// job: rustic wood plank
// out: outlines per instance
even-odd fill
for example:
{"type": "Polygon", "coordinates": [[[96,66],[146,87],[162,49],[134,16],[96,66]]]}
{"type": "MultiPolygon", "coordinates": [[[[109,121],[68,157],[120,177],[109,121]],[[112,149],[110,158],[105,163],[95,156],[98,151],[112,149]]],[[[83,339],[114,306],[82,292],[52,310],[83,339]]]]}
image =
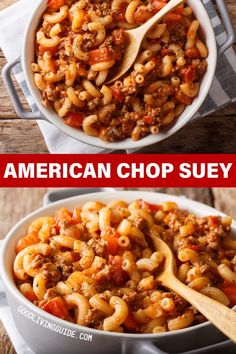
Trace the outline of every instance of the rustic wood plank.
{"type": "Polygon", "coordinates": [[[236,196],[236,189],[234,188],[229,189],[225,188],[214,188],[212,191],[212,195],[214,204],[216,208],[222,211],[236,219],[236,202],[235,204],[236,196]]]}
{"type": "Polygon", "coordinates": [[[9,230],[15,223],[28,214],[33,211],[42,206],[42,199],[47,190],[46,188],[36,189],[21,188],[11,189],[6,189],[2,188],[0,191],[0,211],[1,209],[0,218],[0,239],[3,239],[9,230]]]}
{"type": "Polygon", "coordinates": [[[15,350],[11,343],[7,334],[3,326],[1,320],[0,323],[0,353],[3,354],[16,354],[15,350]]]}
{"type": "Polygon", "coordinates": [[[230,16],[231,14],[232,21],[235,27],[236,25],[236,13],[235,0],[227,0],[226,2],[229,10],[230,16]]]}
{"type": "MultiPolygon", "coordinates": [[[[150,192],[155,192],[162,193],[179,196],[183,196],[189,199],[195,200],[208,205],[210,206],[214,206],[213,201],[211,189],[205,188],[154,188],[140,188],[142,189],[137,189],[140,190],[150,192]]],[[[128,187],[127,190],[131,190],[128,187]]]]}
{"type": "Polygon", "coordinates": [[[178,132],[169,138],[159,143],[158,145],[145,148],[142,152],[149,153],[220,153],[235,153],[236,149],[235,133],[236,129],[236,116],[228,115],[230,116],[209,116],[193,122],[184,127],[178,132]]]}
{"type": "Polygon", "coordinates": [[[0,11],[5,8],[18,1],[16,0],[2,0],[0,4],[0,11]]]}
{"type": "MultiPolygon", "coordinates": [[[[0,99],[0,120],[3,119],[17,119],[16,113],[14,109],[8,94],[4,83],[2,78],[0,75],[0,94],[1,92],[0,99]]],[[[23,94],[13,75],[13,81],[17,89],[17,92],[20,98],[23,105],[24,109],[29,110],[29,107],[23,94]]],[[[6,65],[6,60],[1,50],[0,51],[0,73],[5,63],[6,65]]]]}
{"type": "Polygon", "coordinates": [[[0,154],[17,153],[49,153],[41,133],[36,122],[32,121],[18,119],[14,119],[14,121],[4,120],[0,120],[0,154]]]}

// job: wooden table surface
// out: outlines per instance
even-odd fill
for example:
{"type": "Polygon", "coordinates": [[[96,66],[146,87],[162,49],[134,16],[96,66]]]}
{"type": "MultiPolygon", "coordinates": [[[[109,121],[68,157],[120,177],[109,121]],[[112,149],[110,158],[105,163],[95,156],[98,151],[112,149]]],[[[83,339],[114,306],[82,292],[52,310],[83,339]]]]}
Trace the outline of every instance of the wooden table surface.
{"type": "MultiPolygon", "coordinates": [[[[236,129],[236,103],[222,110],[195,122],[190,123],[173,136],[155,146],[143,149],[143,152],[156,153],[224,153],[236,153],[236,141],[235,137],[236,129]]],[[[0,153],[47,153],[48,151],[41,133],[35,121],[29,121],[18,119],[6,91],[1,78],[0,79],[0,153]]],[[[235,0],[226,0],[231,15],[236,29],[236,4],[235,0]]],[[[15,0],[0,0],[0,10],[17,1],[15,0]]],[[[6,61],[0,50],[0,71],[6,61]]]]}
{"type": "MultiPolygon", "coordinates": [[[[0,239],[3,239],[7,233],[14,225],[18,221],[32,211],[42,206],[42,199],[47,190],[48,189],[35,189],[19,188],[17,189],[0,189],[0,239]]],[[[171,189],[159,189],[158,192],[164,192],[176,195],[183,195],[194,200],[202,202],[211,206],[214,206],[220,210],[236,218],[236,189],[171,189]]],[[[0,323],[0,354],[15,354],[14,349],[2,324],[0,323]]]]}

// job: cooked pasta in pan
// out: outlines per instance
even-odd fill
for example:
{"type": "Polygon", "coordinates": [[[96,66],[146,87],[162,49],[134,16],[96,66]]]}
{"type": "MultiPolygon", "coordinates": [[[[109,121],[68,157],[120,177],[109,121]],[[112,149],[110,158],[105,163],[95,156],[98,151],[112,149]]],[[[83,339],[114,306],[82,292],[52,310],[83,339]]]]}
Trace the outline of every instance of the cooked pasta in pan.
{"type": "Polygon", "coordinates": [[[176,258],[178,278],[188,286],[228,306],[236,305],[236,239],[230,237],[231,217],[211,216],[199,217],[179,208],[174,202],[166,202],[156,205],[141,200],[137,200],[129,204],[119,199],[106,205],[100,202],[87,202],[80,208],[75,208],[72,212],[65,208],[58,210],[53,217],[41,217],[30,224],[26,235],[19,240],[16,246],[16,255],[13,268],[16,283],[21,293],[37,306],[49,313],[67,321],[92,328],[108,331],[132,333],[158,333],[176,330],[204,322],[205,318],[195,309],[176,293],[163,287],[156,277],[163,265],[164,257],[159,251],[152,248],[151,237],[161,237],[171,248],[176,258]]]}
{"type": "Polygon", "coordinates": [[[192,10],[187,4],[179,6],[174,12],[168,15],[151,30],[143,42],[141,50],[132,68],[124,77],[112,84],[108,82],[118,70],[128,43],[128,37],[124,30],[132,29],[146,22],[166,4],[169,0],[110,0],[103,2],[99,0],[48,0],[48,5],[36,34],[35,45],[36,56],[32,68],[35,84],[42,94],[42,102],[46,107],[54,109],[67,125],[82,130],[89,135],[96,136],[108,142],[130,138],[135,141],[140,139],[150,134],[158,134],[161,127],[171,124],[181,115],[187,105],[191,105],[194,99],[198,94],[201,80],[207,68],[207,62],[208,50],[201,38],[199,31],[199,23],[195,17],[192,10]]]}

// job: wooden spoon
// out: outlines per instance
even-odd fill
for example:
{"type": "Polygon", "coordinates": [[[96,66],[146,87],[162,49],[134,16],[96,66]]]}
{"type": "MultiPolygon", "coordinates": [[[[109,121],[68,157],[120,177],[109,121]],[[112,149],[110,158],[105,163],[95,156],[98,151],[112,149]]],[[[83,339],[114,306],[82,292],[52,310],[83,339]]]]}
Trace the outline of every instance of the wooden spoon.
{"type": "Polygon", "coordinates": [[[187,301],[193,306],[209,320],[222,332],[234,342],[236,343],[236,312],[222,304],[196,291],[184,284],[177,278],[175,274],[176,266],[175,258],[170,248],[164,241],[159,238],[155,237],[151,237],[153,244],[155,249],[163,254],[165,258],[163,269],[159,275],[157,276],[157,280],[161,282],[162,285],[174,291],[187,301]]]}
{"type": "Polygon", "coordinates": [[[123,60],[118,73],[108,83],[112,83],[122,77],[131,67],[135,61],[140,50],[140,48],[144,38],[147,34],[157,22],[161,20],[164,16],[173,11],[173,10],[184,2],[184,0],[171,0],[155,15],[143,25],[131,30],[126,30],[125,32],[129,37],[129,43],[124,55],[123,60]]]}

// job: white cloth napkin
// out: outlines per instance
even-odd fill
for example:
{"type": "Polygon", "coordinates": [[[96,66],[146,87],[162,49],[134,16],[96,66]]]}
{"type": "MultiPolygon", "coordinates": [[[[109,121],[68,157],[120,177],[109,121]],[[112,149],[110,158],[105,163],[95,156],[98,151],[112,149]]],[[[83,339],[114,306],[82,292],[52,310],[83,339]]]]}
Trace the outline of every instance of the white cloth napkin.
{"type": "MultiPolygon", "coordinates": [[[[34,354],[34,353],[28,346],[18,332],[15,325],[11,311],[7,303],[4,286],[3,285],[1,278],[0,279],[0,319],[3,324],[14,347],[17,354],[34,354]]],[[[0,241],[0,248],[1,250],[2,242],[4,241],[0,241]]]]}
{"type": "MultiPolygon", "coordinates": [[[[41,0],[21,0],[8,8],[0,12],[0,45],[8,61],[12,61],[20,55],[25,27],[33,10],[41,0]]],[[[207,99],[193,119],[199,118],[211,113],[236,100],[236,57],[233,48],[229,48],[225,53],[219,56],[217,68],[215,77],[207,99]]],[[[74,139],[62,133],[54,126],[49,123],[42,121],[38,122],[48,148],[51,153],[78,153],[87,154],[108,153],[112,150],[97,148],[81,143],[74,139]]],[[[226,34],[223,25],[215,9],[211,0],[203,0],[204,5],[210,17],[215,33],[218,46],[225,42],[226,34]]],[[[23,90],[27,100],[31,107],[35,106],[33,100],[28,91],[26,86],[21,68],[20,67],[16,78],[23,90]]],[[[127,154],[137,151],[137,149],[127,150],[127,154]]]]}

